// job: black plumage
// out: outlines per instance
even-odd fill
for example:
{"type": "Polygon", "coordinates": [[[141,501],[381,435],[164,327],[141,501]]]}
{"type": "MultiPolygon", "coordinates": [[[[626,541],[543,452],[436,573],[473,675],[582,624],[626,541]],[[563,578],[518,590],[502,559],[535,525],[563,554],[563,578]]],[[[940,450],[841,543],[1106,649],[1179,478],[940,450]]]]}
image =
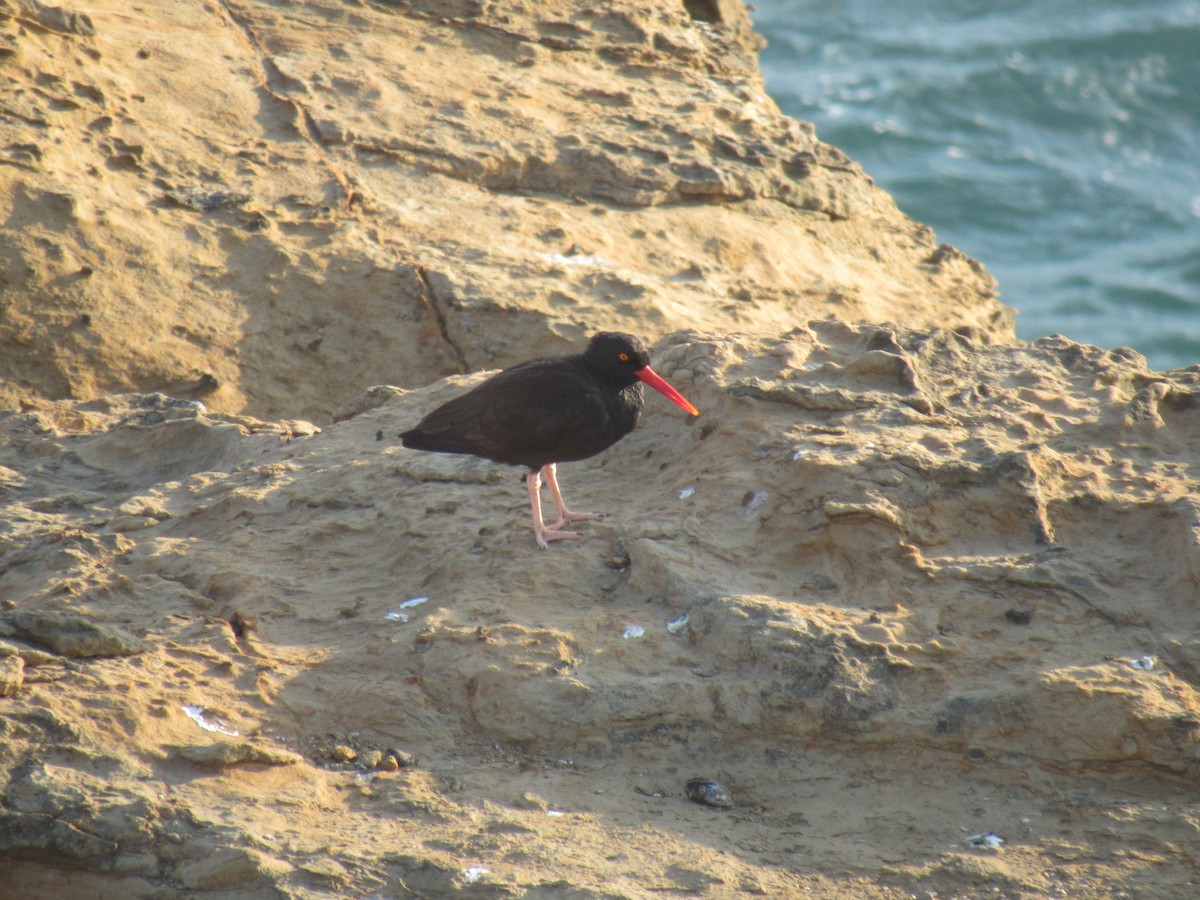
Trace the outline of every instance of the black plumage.
{"type": "Polygon", "coordinates": [[[636,427],[644,402],[642,383],[650,385],[694,416],[697,410],[650,368],[648,351],[635,336],[604,331],[595,335],[582,355],[537,358],[501,371],[466,393],[431,411],[413,428],[400,435],[404,447],[435,452],[471,454],[499,462],[526,467],[537,541],[544,549],[547,541],[580,536],[560,529],[564,523],[601,517],[592,514],[571,512],[563,504],[556,480],[555,463],[587,459],[617,442],[636,427]],[[548,528],[542,523],[538,490],[543,473],[554,497],[558,520],[548,528]]]}

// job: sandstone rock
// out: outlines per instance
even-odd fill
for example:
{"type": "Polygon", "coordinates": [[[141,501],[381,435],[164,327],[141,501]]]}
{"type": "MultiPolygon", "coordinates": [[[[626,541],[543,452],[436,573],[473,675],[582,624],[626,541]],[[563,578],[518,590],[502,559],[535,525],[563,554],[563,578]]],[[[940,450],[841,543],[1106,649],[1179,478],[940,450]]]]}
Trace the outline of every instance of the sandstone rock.
{"type": "Polygon", "coordinates": [[[25,664],[23,659],[17,654],[4,655],[2,646],[0,646],[0,697],[8,697],[16,695],[23,685],[25,664]]]}
{"type": "Polygon", "coordinates": [[[266,765],[295,765],[304,759],[297,754],[280,749],[260,746],[247,742],[219,742],[207,745],[188,745],[178,748],[178,753],[181,758],[203,766],[222,767],[244,763],[254,763],[266,765]]]}
{"type": "Polygon", "coordinates": [[[181,884],[189,890],[213,891],[236,888],[243,891],[259,889],[290,870],[289,866],[258,851],[238,848],[218,850],[204,858],[180,867],[175,874],[181,884]]]}
{"type": "Polygon", "coordinates": [[[686,324],[712,331],[775,330],[818,316],[968,327],[991,339],[1012,340],[1011,315],[997,302],[994,282],[980,267],[905,217],[852,160],[817,139],[810,125],[785,118],[767,95],[752,51],[759,42],[737,0],[502,7],[483,3],[375,5],[326,0],[284,10],[258,1],[218,13],[175,1],[154,5],[152,42],[119,1],[105,0],[80,11],[37,3],[30,19],[5,18],[8,32],[39,22],[17,41],[4,87],[15,105],[3,128],[11,187],[1,199],[0,258],[6,260],[0,340],[26,349],[0,357],[0,402],[159,391],[218,411],[325,421],[369,384],[420,386],[446,374],[505,364],[574,346],[594,328],[620,326],[654,339],[686,324]]]}
{"type": "Polygon", "coordinates": [[[32,610],[15,610],[0,617],[19,636],[48,647],[58,653],[71,658],[127,656],[141,653],[142,640],[115,626],[99,623],[78,615],[32,610]]]}
{"type": "Polygon", "coordinates": [[[1052,337],[1021,345],[983,267],[906,218],[858,167],[764,97],[744,11],[734,2],[489,4],[480,2],[151,4],[138,16],[107,0],[80,11],[10,0],[0,18],[4,87],[0,346],[0,438],[0,636],[0,836],[6,887],[20,895],[641,896],[647,892],[889,898],[900,888],[923,894],[1194,894],[1192,783],[1200,769],[1200,507],[1195,494],[1200,374],[1150,372],[1139,355],[1052,337]],[[519,472],[475,459],[406,452],[394,436],[493,366],[578,347],[605,326],[655,339],[654,365],[703,411],[693,423],[651,397],[640,428],[610,451],[561,472],[572,505],[610,513],[569,546],[533,547],[519,472]],[[247,739],[200,746],[189,709],[228,710],[247,739]],[[688,802],[678,787],[699,774],[727,785],[737,803],[727,816],[688,802]],[[963,835],[1000,834],[1002,851],[964,845],[963,835]],[[24,647],[23,640],[96,661],[82,665],[24,647]],[[336,744],[361,754],[355,766],[330,764],[336,744]]]}
{"type": "MultiPolygon", "coordinates": [[[[153,460],[76,453],[96,436],[125,428],[136,397],[80,417],[77,403],[55,407],[59,463],[39,470],[28,442],[5,441],[0,463],[25,473],[31,495],[81,496],[81,503],[9,508],[17,563],[0,577],[19,608],[2,615],[12,632],[65,615],[26,608],[48,603],[48,585],[80,582],[80,594],[154,636],[139,655],[110,662],[82,729],[114,759],[132,750],[157,759],[174,717],[142,715],[148,696],[165,709],[199,703],[232,710],[301,747],[309,735],[361,734],[363,746],[419,748],[423,766],[355,782],[363,803],[453,829],[466,797],[492,797],[532,831],[636,783],[645,802],[665,802],[655,786],[707,771],[734,782],[740,810],[770,805],[773,820],[850,821],[856,809],[799,784],[820,771],[853,795],[855,782],[835,772],[848,759],[874,783],[896,784],[913,756],[972,767],[1003,798],[1007,767],[1055,781],[1113,765],[1189,779],[1199,766],[1196,641],[1190,640],[1200,518],[1185,492],[1164,492],[1174,460],[1200,443],[1187,403],[1165,401],[1197,391],[1194,374],[1152,375],[1140,359],[1051,339],[1032,347],[984,346],[951,333],[822,321],[773,338],[681,332],[654,348],[655,366],[703,410],[694,424],[651,404],[640,429],[605,454],[564,471],[573,499],[614,513],[576,545],[535,556],[514,474],[476,460],[409,454],[388,436],[478,375],[392,395],[322,432],[299,438],[260,428],[223,432],[225,468],[148,485],[153,460]],[[101,509],[169,509],[171,517],[108,546],[80,527],[101,509]],[[1131,432],[1127,416],[1154,382],[1162,426],[1131,432]],[[203,613],[219,603],[258,622],[242,634],[203,613]],[[586,771],[587,794],[575,794],[566,773],[586,771]],[[633,769],[596,775],[629,753],[633,769]],[[417,595],[407,621],[387,615],[417,595]]],[[[100,859],[122,840],[128,797],[85,826],[99,844],[37,824],[95,793],[42,777],[12,781],[10,826],[31,847],[71,846],[75,854],[100,859]]],[[[237,740],[178,754],[277,788],[281,803],[352,773],[295,765],[237,774],[237,763],[295,761],[237,740]]],[[[295,884],[306,875],[293,855],[277,869],[237,853],[213,871],[185,856],[189,883],[218,883],[230,872],[251,872],[256,884],[295,884]]],[[[166,458],[185,459],[176,443],[204,444],[228,422],[195,417],[193,433],[169,418],[137,426],[166,458]]],[[[177,782],[172,794],[228,824],[251,814],[271,834],[269,805],[252,812],[238,796],[202,799],[177,782]]],[[[908,780],[892,799],[876,787],[867,805],[897,817],[915,794],[950,816],[951,802],[908,780]]],[[[10,702],[65,703],[68,681],[26,685],[10,702]]],[[[953,883],[951,863],[896,870],[914,884],[953,883]]],[[[728,883],[774,884],[754,867],[712,870],[728,883]]],[[[453,865],[429,855],[431,885],[454,883],[453,865]]],[[[218,846],[245,850],[253,829],[239,824],[218,846]]],[[[1164,840],[1175,824],[1140,830],[1142,840],[1164,840]]],[[[105,776],[126,792],[145,779],[105,776]]],[[[28,423],[11,417],[0,425],[21,436],[28,423]]],[[[1026,804],[997,806],[1018,821],[1026,804]]],[[[1037,876],[1015,873],[1013,884],[1037,885],[1037,876]]],[[[30,747],[16,724],[7,741],[30,747]]]]}

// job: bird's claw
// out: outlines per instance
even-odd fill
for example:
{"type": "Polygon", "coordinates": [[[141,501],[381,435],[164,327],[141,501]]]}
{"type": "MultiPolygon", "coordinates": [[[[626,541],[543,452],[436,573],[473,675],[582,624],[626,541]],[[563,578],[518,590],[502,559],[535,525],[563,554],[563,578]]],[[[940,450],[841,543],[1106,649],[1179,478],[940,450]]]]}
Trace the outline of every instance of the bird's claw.
{"type": "Polygon", "coordinates": [[[538,546],[543,550],[548,549],[548,542],[566,539],[580,539],[583,537],[580,533],[559,530],[554,525],[535,532],[535,536],[538,546]]]}
{"type": "Polygon", "coordinates": [[[606,518],[606,514],[598,514],[582,512],[574,512],[564,509],[558,516],[555,522],[547,527],[552,530],[556,530],[566,524],[585,521],[600,521],[606,518]]]}

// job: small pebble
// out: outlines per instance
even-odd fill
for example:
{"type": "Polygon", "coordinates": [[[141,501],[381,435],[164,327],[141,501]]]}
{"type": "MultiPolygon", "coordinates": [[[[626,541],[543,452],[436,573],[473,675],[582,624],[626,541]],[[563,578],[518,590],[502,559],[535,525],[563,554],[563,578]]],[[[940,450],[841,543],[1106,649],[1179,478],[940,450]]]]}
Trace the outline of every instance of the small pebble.
{"type": "Polygon", "coordinates": [[[733,804],[726,788],[719,783],[708,779],[696,778],[688,781],[686,787],[686,793],[689,799],[697,803],[722,808],[730,808],[733,804]]]}
{"type": "Polygon", "coordinates": [[[970,835],[963,841],[969,846],[979,849],[1000,849],[1004,843],[1004,839],[992,831],[987,833],[970,835]]]}
{"type": "Polygon", "coordinates": [[[416,761],[415,757],[410,753],[392,748],[389,748],[384,754],[381,767],[389,771],[394,771],[400,768],[407,768],[415,765],[416,761]]]}
{"type": "Polygon", "coordinates": [[[463,871],[464,881],[468,884],[473,884],[478,882],[486,875],[490,874],[489,870],[485,867],[476,865],[469,867],[463,871]]]}

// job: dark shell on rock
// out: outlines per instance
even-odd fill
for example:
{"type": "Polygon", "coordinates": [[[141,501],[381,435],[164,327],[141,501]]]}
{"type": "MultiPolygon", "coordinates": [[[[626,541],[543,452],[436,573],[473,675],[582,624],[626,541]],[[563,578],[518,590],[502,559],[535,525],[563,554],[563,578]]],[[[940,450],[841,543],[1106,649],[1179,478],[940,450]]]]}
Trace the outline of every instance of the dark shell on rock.
{"type": "Polygon", "coordinates": [[[686,787],[687,797],[694,802],[720,808],[730,808],[733,804],[727,789],[718,782],[707,779],[697,778],[688,781],[686,787]]]}

